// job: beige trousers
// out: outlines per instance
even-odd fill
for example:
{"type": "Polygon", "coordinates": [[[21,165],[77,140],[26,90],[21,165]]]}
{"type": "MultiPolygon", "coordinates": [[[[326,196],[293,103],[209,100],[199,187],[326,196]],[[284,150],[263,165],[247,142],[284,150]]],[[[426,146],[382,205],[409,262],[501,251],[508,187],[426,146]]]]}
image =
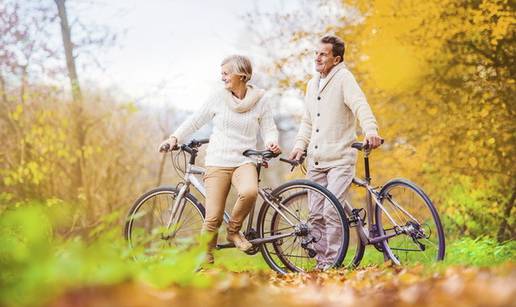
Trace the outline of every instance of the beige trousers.
{"type": "Polygon", "coordinates": [[[228,234],[239,232],[243,222],[250,211],[256,200],[258,191],[258,178],[255,164],[249,163],[238,167],[208,167],[204,176],[204,180],[206,191],[206,215],[202,230],[205,232],[215,233],[213,244],[216,244],[218,230],[222,222],[226,200],[232,184],[234,185],[238,193],[238,197],[231,213],[231,217],[227,228],[228,234]]]}
{"type": "MultiPolygon", "coordinates": [[[[338,253],[342,238],[342,231],[340,221],[335,217],[336,211],[326,203],[322,197],[313,193],[309,193],[310,217],[310,221],[313,226],[316,233],[320,233],[320,239],[317,243],[313,245],[316,252],[316,259],[319,264],[331,264],[338,253]]],[[[349,188],[355,173],[355,165],[347,165],[328,168],[313,168],[308,170],[307,175],[308,179],[317,182],[328,189],[343,204],[346,199],[349,188]]]]}

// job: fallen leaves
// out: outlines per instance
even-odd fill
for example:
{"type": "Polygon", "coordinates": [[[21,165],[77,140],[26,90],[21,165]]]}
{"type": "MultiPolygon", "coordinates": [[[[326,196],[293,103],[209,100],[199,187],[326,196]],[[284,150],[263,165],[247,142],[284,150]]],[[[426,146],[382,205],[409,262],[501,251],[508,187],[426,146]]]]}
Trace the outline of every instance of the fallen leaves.
{"type": "Polygon", "coordinates": [[[231,273],[215,269],[198,274],[208,274],[217,280],[213,287],[204,289],[173,287],[165,290],[157,290],[141,284],[131,283],[116,286],[93,289],[77,289],[67,293],[55,301],[52,306],[187,306],[264,306],[268,307],[279,306],[358,306],[362,307],[399,306],[516,306],[516,264],[509,263],[496,268],[473,268],[465,267],[431,268],[420,266],[406,268],[386,266],[376,267],[367,267],[352,271],[342,269],[325,272],[279,275],[274,273],[260,272],[231,273]]]}

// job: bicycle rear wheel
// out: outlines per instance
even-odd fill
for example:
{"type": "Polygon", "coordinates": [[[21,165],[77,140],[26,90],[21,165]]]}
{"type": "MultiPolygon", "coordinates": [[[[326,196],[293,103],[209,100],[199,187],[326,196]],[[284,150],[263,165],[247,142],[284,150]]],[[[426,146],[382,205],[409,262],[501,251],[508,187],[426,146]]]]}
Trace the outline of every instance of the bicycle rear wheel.
{"type": "Polygon", "coordinates": [[[183,198],[181,209],[176,212],[179,216],[177,224],[167,227],[178,192],[177,188],[169,187],[160,187],[149,191],[137,199],[129,211],[126,221],[124,231],[124,235],[131,248],[135,249],[139,255],[149,256],[158,254],[163,249],[192,243],[194,238],[200,234],[205,214],[204,208],[192,195],[187,193],[183,198]]]}
{"type": "Polygon", "coordinates": [[[289,236],[261,245],[261,251],[264,258],[271,268],[280,273],[295,272],[303,272],[340,266],[345,256],[348,247],[349,231],[346,217],[340,204],[333,194],[319,184],[306,180],[295,180],[279,186],[272,193],[273,203],[280,210],[276,210],[265,201],[257,218],[257,229],[260,237],[265,238],[290,234],[289,236]],[[312,205],[316,200],[320,200],[318,210],[312,205]]]}
{"type": "MultiPolygon", "coordinates": [[[[350,222],[349,215],[344,212],[348,220],[349,232],[349,242],[347,251],[342,263],[341,266],[347,269],[354,269],[358,267],[364,255],[365,251],[365,246],[360,238],[359,230],[356,222],[352,223],[350,222]]],[[[303,198],[308,197],[308,190],[303,190],[290,197],[296,197],[297,200],[292,199],[284,202],[297,201],[302,201],[303,198]]]]}
{"type": "Polygon", "coordinates": [[[376,205],[375,211],[376,219],[380,235],[391,234],[399,234],[381,243],[384,253],[396,264],[414,263],[419,262],[428,263],[443,260],[445,253],[445,240],[444,231],[437,210],[427,195],[417,186],[412,182],[402,179],[395,179],[390,181],[383,187],[379,193],[383,210],[380,206],[376,205]]]}

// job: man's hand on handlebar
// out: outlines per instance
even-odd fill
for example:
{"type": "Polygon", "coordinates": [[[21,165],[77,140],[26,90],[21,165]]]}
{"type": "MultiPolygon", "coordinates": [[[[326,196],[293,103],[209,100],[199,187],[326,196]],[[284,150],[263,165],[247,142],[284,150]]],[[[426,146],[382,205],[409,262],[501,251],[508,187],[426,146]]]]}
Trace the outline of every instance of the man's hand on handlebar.
{"type": "Polygon", "coordinates": [[[177,147],[177,138],[172,136],[171,136],[160,144],[158,148],[158,151],[161,152],[167,152],[177,147]]]}
{"type": "Polygon", "coordinates": [[[298,148],[294,148],[290,154],[289,154],[288,158],[289,160],[293,160],[300,161],[303,156],[305,153],[306,152],[302,149],[298,148]]]}
{"type": "Polygon", "coordinates": [[[366,135],[363,142],[365,149],[366,147],[369,151],[378,147],[382,144],[384,140],[379,136],[375,134],[371,134],[373,135],[366,135]]]}

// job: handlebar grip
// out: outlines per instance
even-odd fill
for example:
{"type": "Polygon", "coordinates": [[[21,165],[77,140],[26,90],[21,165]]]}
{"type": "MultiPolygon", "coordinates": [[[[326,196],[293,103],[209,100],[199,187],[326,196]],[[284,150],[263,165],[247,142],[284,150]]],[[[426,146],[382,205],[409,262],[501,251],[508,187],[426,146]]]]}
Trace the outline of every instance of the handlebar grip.
{"type": "Polygon", "coordinates": [[[193,149],[187,145],[183,144],[180,148],[185,151],[189,153],[190,154],[194,153],[193,152],[193,149]]]}

